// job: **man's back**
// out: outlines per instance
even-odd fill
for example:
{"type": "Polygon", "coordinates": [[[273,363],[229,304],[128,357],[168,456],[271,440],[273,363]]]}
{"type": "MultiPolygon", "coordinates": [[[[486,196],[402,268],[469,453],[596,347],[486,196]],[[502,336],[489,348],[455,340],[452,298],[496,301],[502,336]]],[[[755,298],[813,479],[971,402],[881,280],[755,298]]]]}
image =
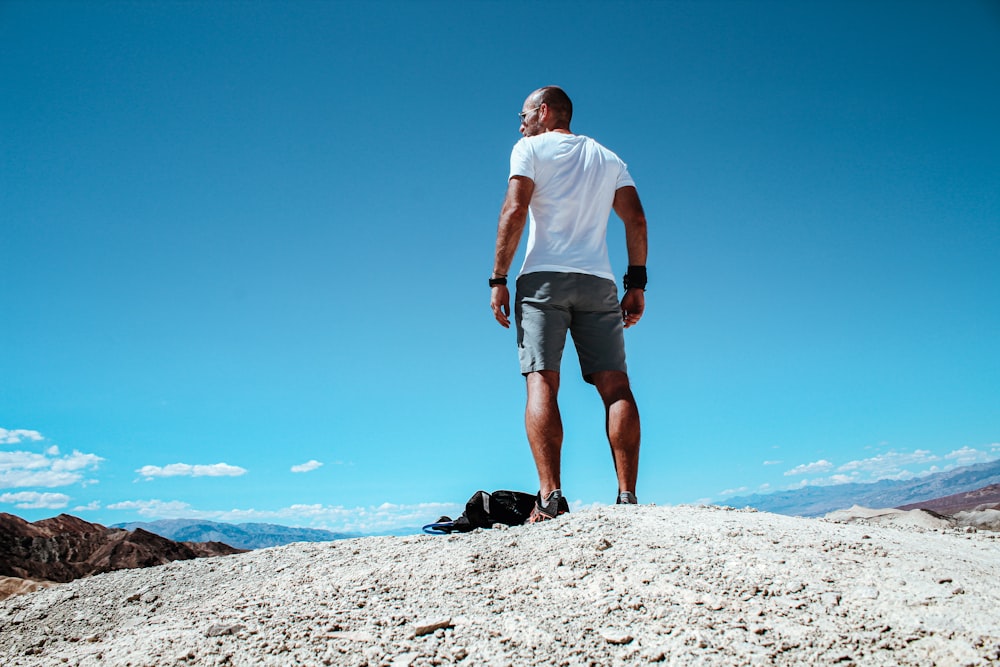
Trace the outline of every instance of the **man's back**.
{"type": "Polygon", "coordinates": [[[550,132],[521,139],[512,150],[510,176],[524,176],[534,181],[534,192],[531,199],[529,234],[525,261],[520,273],[548,271],[586,273],[613,280],[606,243],[606,229],[616,189],[634,184],[624,163],[612,152],[587,136],[550,132]]]}

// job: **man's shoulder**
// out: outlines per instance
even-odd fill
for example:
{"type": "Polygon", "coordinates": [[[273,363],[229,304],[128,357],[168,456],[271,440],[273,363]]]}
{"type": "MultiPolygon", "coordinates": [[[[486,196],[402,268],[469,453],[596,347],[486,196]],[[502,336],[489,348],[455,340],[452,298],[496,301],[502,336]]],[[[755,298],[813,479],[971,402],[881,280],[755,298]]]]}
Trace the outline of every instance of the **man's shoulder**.
{"type": "MultiPolygon", "coordinates": [[[[586,146],[589,150],[593,150],[600,151],[613,156],[617,157],[617,154],[599,141],[587,135],[579,134],[562,134],[558,136],[565,137],[564,141],[582,146],[586,146]]],[[[547,133],[551,135],[556,133],[547,133]]]]}
{"type": "MultiPolygon", "coordinates": [[[[572,146],[580,146],[586,144],[600,145],[591,138],[584,135],[570,134],[559,132],[547,132],[540,134],[522,138],[514,146],[514,151],[524,151],[538,155],[561,154],[568,148],[572,146]]],[[[608,150],[602,147],[603,150],[608,150]]]]}
{"type": "Polygon", "coordinates": [[[570,134],[559,132],[548,132],[540,134],[521,138],[513,147],[513,154],[519,154],[525,157],[529,155],[542,159],[558,158],[565,155],[585,153],[600,153],[610,160],[621,162],[619,156],[613,151],[590,136],[579,134],[570,134]]]}
{"type": "Polygon", "coordinates": [[[591,145],[604,152],[608,153],[617,157],[617,154],[611,149],[594,138],[587,136],[582,137],[591,145]]]}
{"type": "Polygon", "coordinates": [[[584,135],[554,131],[551,131],[521,138],[517,143],[534,144],[551,144],[571,142],[593,141],[592,139],[584,135]]]}

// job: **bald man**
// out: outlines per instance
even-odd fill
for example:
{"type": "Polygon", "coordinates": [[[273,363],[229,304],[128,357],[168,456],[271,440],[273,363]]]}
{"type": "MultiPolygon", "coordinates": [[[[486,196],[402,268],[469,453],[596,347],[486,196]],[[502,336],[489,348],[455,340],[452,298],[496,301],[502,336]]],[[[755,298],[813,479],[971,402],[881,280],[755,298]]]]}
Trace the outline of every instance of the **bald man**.
{"type": "Polygon", "coordinates": [[[527,221],[529,226],[526,256],[516,281],[514,312],[520,363],[527,387],[526,430],[539,478],[539,492],[529,522],[546,521],[570,510],[562,492],[560,465],[563,431],[558,401],[561,357],[568,332],[576,347],[584,380],[597,388],[606,410],[606,429],[618,482],[617,503],[635,504],[640,442],[640,423],[626,368],[623,329],[637,324],[643,315],[647,246],[646,218],[636,189],[624,161],[591,138],[571,133],[572,101],[560,87],[548,86],[530,93],[520,112],[522,138],[512,150],[507,191],[499,219],[494,266],[490,281],[492,314],[500,325],[509,329],[511,310],[507,276],[527,221]],[[620,302],[609,260],[606,238],[608,221],[612,208],[624,223],[629,266],[620,302]]]}

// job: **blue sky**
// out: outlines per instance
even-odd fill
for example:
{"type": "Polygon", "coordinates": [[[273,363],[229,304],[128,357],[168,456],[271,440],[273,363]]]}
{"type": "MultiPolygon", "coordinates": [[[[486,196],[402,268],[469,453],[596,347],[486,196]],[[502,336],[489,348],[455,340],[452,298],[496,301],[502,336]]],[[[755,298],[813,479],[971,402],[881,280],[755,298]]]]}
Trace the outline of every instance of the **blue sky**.
{"type": "MultiPolygon", "coordinates": [[[[537,483],[523,432],[523,390],[512,333],[494,323],[486,283],[521,101],[538,85],[561,84],[575,101],[574,129],[611,147],[630,165],[650,222],[648,314],[627,336],[631,376],[644,421],[639,500],[658,504],[722,500],[735,493],[914,475],[1000,457],[1000,12],[995,1],[955,2],[0,2],[0,354],[0,509],[34,520],[65,511],[101,523],[184,516],[372,531],[431,521],[481,488],[535,490],[537,483]]],[[[598,398],[580,379],[571,352],[563,362],[564,490],[576,506],[613,501],[616,490],[598,398]]],[[[616,274],[627,264],[621,225],[613,219],[610,242],[616,274]]]]}

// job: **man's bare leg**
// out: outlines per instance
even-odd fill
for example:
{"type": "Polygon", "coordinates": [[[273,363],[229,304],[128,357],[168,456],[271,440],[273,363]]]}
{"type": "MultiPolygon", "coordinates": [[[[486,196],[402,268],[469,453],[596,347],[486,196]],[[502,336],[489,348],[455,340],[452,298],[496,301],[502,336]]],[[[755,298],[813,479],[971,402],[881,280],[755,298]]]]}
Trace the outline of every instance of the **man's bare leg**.
{"type": "Polygon", "coordinates": [[[538,473],[541,497],[546,498],[553,490],[561,488],[560,470],[563,429],[557,400],[560,380],[559,371],[538,371],[527,374],[527,403],[525,415],[526,431],[538,473]]]}
{"type": "Polygon", "coordinates": [[[598,390],[604,403],[606,411],[606,431],[612,454],[620,492],[628,491],[634,494],[636,490],[641,433],[638,409],[631,391],[627,373],[619,371],[603,371],[593,374],[591,378],[598,390]]]}

